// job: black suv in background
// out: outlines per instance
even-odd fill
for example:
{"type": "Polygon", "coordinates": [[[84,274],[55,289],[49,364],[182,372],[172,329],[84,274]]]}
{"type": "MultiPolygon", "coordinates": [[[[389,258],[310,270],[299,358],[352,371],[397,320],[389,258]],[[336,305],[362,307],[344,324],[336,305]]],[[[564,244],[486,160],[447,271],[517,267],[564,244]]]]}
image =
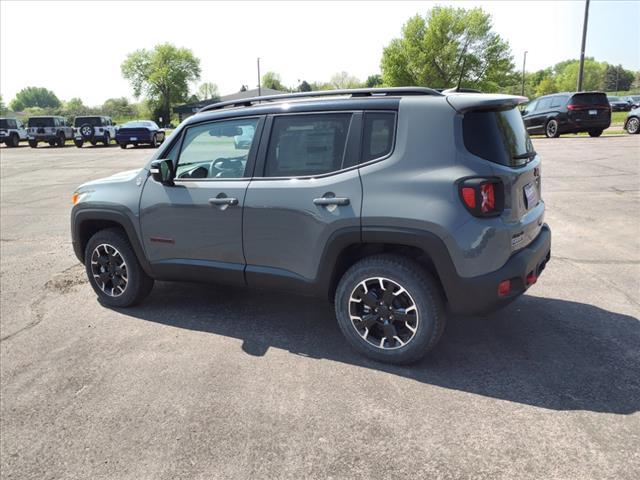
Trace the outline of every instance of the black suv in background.
{"type": "Polygon", "coordinates": [[[540,97],[528,103],[522,110],[523,119],[529,134],[544,134],[550,138],[556,138],[565,133],[571,133],[588,132],[591,137],[597,137],[601,135],[604,129],[609,128],[611,121],[611,107],[605,93],[599,92],[582,92],[574,93],[565,92],[540,97]]]}

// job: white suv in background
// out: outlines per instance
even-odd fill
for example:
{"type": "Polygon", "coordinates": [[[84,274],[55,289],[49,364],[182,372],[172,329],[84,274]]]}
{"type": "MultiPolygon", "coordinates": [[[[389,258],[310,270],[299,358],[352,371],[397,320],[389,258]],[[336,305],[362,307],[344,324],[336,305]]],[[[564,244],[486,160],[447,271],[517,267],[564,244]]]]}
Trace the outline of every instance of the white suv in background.
{"type": "Polygon", "coordinates": [[[26,129],[21,121],[15,118],[0,118],[0,143],[4,143],[8,147],[18,147],[20,141],[28,139],[28,134],[26,129]]]}

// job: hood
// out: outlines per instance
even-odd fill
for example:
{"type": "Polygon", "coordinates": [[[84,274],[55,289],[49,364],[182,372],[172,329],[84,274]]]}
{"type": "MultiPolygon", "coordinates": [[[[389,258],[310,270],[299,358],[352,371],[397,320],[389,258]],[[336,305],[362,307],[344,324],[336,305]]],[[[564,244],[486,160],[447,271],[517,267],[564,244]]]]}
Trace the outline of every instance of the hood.
{"type": "Polygon", "coordinates": [[[113,183],[117,183],[126,182],[134,180],[143,169],[136,169],[134,170],[129,170],[117,173],[111,176],[103,178],[90,181],[83,184],[77,188],[89,187],[97,185],[113,183]]]}

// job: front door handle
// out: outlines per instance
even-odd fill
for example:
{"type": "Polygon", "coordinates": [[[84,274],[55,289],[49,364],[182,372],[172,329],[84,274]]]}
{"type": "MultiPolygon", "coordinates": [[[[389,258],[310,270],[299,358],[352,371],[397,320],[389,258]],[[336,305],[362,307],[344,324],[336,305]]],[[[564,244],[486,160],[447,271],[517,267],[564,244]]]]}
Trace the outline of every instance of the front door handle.
{"type": "Polygon", "coordinates": [[[350,204],[349,198],[343,197],[322,197],[320,198],[315,198],[313,201],[314,205],[325,206],[335,205],[340,206],[345,206],[350,204]]]}
{"type": "Polygon", "coordinates": [[[209,204],[214,205],[229,205],[233,206],[238,204],[238,200],[237,198],[229,197],[217,197],[215,198],[211,198],[208,200],[209,204]]]}

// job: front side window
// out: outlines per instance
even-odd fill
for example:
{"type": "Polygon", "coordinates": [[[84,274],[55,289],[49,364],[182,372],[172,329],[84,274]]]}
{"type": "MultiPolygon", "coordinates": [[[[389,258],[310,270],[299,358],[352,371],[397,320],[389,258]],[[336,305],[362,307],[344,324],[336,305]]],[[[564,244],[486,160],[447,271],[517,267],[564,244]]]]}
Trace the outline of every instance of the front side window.
{"type": "Polygon", "coordinates": [[[178,160],[176,178],[244,178],[250,148],[254,140],[254,135],[258,122],[258,118],[248,118],[202,124],[191,127],[186,130],[178,160]]]}
{"type": "Polygon", "coordinates": [[[319,175],[342,169],[349,127],[352,115],[348,113],[333,113],[331,114],[319,114],[280,116],[274,119],[268,150],[264,176],[269,177],[287,177],[319,175]]]}
{"type": "Polygon", "coordinates": [[[392,150],[395,125],[395,114],[384,112],[373,112],[365,114],[364,124],[362,154],[362,162],[365,162],[388,155],[392,150]]]}

